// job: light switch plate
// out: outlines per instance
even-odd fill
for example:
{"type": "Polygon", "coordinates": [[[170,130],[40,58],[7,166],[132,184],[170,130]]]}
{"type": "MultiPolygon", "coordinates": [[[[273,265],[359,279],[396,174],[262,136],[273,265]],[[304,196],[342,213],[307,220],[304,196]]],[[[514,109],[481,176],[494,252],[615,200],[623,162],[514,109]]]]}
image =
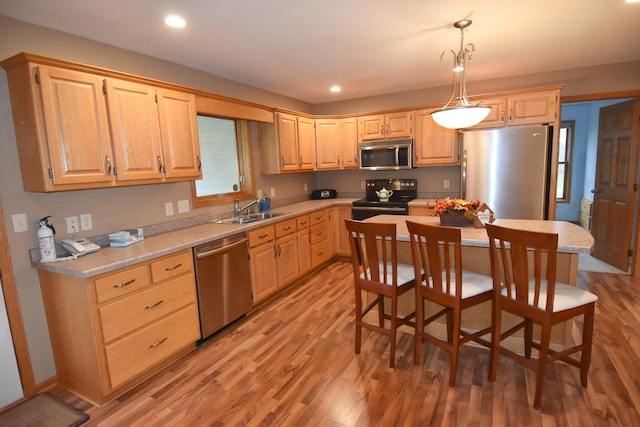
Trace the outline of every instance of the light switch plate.
{"type": "Polygon", "coordinates": [[[166,202],[164,206],[165,206],[165,216],[172,216],[174,213],[173,206],[172,202],[166,202]]]}
{"type": "Polygon", "coordinates": [[[80,227],[82,231],[91,230],[92,228],[92,215],[90,214],[81,214],[80,217],[80,227]]]}
{"type": "Polygon", "coordinates": [[[178,203],[178,213],[184,213],[189,212],[189,201],[187,200],[179,200],[178,203]]]}
{"type": "Polygon", "coordinates": [[[21,213],[17,214],[13,214],[12,216],[12,220],[15,234],[16,233],[24,232],[28,231],[28,227],[27,223],[26,214],[24,213],[21,213]]]}

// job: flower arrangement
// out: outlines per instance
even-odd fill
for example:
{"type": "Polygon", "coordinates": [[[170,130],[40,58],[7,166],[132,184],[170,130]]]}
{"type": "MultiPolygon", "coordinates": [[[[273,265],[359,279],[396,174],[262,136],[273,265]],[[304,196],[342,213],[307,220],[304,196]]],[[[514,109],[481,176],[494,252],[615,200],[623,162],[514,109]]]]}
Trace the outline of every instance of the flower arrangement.
{"type": "Polygon", "coordinates": [[[446,215],[453,215],[462,212],[465,218],[472,220],[474,216],[474,213],[480,205],[480,200],[467,200],[456,198],[450,198],[448,197],[444,199],[437,199],[435,204],[434,213],[439,216],[446,215]]]}

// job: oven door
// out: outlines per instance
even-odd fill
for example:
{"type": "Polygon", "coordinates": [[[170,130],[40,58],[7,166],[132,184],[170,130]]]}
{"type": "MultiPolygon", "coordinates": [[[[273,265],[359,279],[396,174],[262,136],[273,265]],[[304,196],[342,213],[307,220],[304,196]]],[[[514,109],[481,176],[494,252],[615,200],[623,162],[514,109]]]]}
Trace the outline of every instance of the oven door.
{"type": "Polygon", "coordinates": [[[367,206],[352,206],[352,220],[363,220],[375,216],[384,214],[391,215],[408,215],[408,207],[389,207],[367,206]]]}

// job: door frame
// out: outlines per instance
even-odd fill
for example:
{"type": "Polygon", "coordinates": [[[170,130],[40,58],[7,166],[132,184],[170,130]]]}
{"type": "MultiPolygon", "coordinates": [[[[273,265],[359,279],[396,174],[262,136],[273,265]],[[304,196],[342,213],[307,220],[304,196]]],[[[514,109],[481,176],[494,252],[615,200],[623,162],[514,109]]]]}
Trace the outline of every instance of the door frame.
{"type": "MultiPolygon", "coordinates": [[[[590,94],[567,96],[561,96],[560,100],[561,108],[564,103],[586,102],[629,98],[640,98],[640,89],[635,90],[631,90],[590,94]]],[[[640,277],[640,256],[637,255],[640,250],[640,214],[638,204],[638,198],[636,195],[636,199],[633,218],[635,218],[635,223],[633,228],[634,232],[632,239],[633,251],[632,251],[630,276],[635,277],[640,277]]]]}
{"type": "Polygon", "coordinates": [[[0,272],[2,272],[2,279],[1,283],[5,301],[10,329],[24,395],[24,399],[31,397],[37,392],[24,328],[16,285],[13,267],[11,259],[4,218],[1,200],[0,202],[0,272]]]}

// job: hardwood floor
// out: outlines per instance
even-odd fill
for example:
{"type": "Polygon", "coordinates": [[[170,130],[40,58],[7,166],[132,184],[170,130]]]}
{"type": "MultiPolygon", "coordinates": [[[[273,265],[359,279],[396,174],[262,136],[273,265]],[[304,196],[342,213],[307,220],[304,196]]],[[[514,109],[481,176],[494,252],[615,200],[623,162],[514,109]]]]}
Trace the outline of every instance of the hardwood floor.
{"type": "Polygon", "coordinates": [[[598,294],[592,361],[588,389],[581,388],[578,369],[558,362],[549,369],[540,412],[532,409],[534,374],[513,363],[501,358],[496,382],[488,383],[488,349],[466,347],[461,350],[456,387],[448,387],[449,354],[425,342],[422,365],[413,366],[413,336],[399,332],[395,369],[388,368],[388,339],[371,332],[363,333],[362,355],[354,355],[354,301],[351,264],[340,259],[277,300],[227,329],[166,370],[103,408],[96,408],[57,387],[49,391],[91,415],[87,425],[114,426],[409,426],[577,426],[638,425],[640,418],[640,309],[640,280],[608,273],[579,273],[579,286],[598,294]]]}

